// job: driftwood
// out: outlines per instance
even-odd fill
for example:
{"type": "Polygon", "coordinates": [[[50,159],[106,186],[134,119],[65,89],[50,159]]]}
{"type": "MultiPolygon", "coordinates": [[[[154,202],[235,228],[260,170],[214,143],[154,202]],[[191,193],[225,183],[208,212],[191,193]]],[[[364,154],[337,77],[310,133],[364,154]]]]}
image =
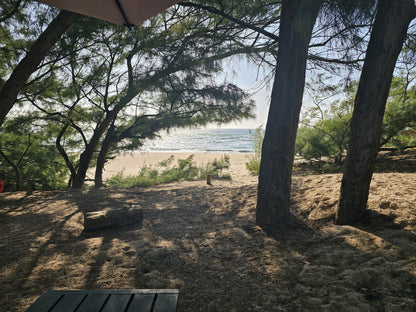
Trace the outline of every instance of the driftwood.
{"type": "Polygon", "coordinates": [[[124,226],[136,223],[141,222],[143,218],[143,210],[138,208],[138,206],[133,206],[129,208],[123,208],[119,209],[102,211],[88,212],[84,213],[84,229],[87,231],[95,230],[104,228],[108,228],[124,226]]]}

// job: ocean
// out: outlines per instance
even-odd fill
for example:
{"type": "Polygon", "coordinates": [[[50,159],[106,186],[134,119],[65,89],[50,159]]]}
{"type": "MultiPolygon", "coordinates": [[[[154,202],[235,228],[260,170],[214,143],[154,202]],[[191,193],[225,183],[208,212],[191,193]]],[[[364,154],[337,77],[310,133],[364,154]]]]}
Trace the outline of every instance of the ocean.
{"type": "Polygon", "coordinates": [[[156,139],[147,141],[141,149],[141,151],[150,152],[173,152],[208,153],[249,153],[254,152],[253,147],[252,134],[255,130],[251,129],[220,129],[180,129],[160,134],[162,136],[156,139]]]}

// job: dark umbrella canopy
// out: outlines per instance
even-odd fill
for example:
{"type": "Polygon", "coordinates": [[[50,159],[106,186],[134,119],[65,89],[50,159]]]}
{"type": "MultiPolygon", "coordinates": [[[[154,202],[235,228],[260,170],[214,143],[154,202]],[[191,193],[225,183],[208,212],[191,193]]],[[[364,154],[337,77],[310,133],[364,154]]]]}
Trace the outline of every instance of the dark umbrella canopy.
{"type": "Polygon", "coordinates": [[[179,2],[179,0],[107,0],[36,0],[36,1],[59,8],[104,20],[121,25],[132,26],[140,24],[147,19],[165,10],[172,5],[179,2]]]}

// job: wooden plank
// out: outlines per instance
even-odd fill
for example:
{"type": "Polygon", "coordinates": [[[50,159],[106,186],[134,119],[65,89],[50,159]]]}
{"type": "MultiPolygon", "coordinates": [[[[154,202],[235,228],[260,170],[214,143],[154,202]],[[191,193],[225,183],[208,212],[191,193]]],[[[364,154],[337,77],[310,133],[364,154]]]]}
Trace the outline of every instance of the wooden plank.
{"type": "Polygon", "coordinates": [[[177,289],[103,289],[99,290],[98,289],[94,290],[54,290],[50,292],[56,292],[62,294],[75,294],[73,293],[84,294],[162,294],[160,293],[167,294],[179,294],[179,290],[177,289]]]}
{"type": "Polygon", "coordinates": [[[85,297],[86,295],[84,294],[74,293],[72,294],[65,294],[58,302],[53,308],[50,312],[74,312],[76,309],[80,304],[85,297]]]}
{"type": "Polygon", "coordinates": [[[62,296],[63,295],[52,291],[47,291],[42,294],[26,311],[27,312],[40,312],[49,311],[62,296]]]}
{"type": "Polygon", "coordinates": [[[87,294],[87,296],[76,311],[79,312],[99,312],[104,305],[106,301],[109,296],[109,294],[101,294],[95,293],[93,294],[87,294]]]}
{"type": "Polygon", "coordinates": [[[176,312],[177,308],[178,294],[165,294],[161,293],[163,294],[158,294],[157,297],[153,310],[153,312],[176,312]]]}
{"type": "Polygon", "coordinates": [[[75,311],[86,312],[95,312],[99,311],[114,312],[124,311],[131,312],[148,312],[152,311],[159,312],[175,312],[177,304],[179,291],[176,289],[123,289],[119,290],[73,290],[47,291],[38,298],[26,312],[71,312],[75,311]]]}
{"type": "Polygon", "coordinates": [[[133,299],[127,311],[128,312],[150,312],[151,310],[155,294],[135,294],[133,299]]]}
{"type": "Polygon", "coordinates": [[[130,294],[111,294],[102,310],[102,312],[110,312],[121,311],[125,311],[129,302],[129,300],[132,295],[130,294]]]}

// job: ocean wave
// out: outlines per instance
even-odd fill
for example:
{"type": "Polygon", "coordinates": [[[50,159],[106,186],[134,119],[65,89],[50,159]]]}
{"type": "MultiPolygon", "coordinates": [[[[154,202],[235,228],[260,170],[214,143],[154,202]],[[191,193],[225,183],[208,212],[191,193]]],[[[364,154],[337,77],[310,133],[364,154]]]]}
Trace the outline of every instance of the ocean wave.
{"type": "Polygon", "coordinates": [[[206,153],[250,153],[254,152],[250,129],[198,129],[193,131],[173,131],[164,135],[157,139],[146,142],[145,143],[141,150],[147,152],[167,152],[206,153]]]}

